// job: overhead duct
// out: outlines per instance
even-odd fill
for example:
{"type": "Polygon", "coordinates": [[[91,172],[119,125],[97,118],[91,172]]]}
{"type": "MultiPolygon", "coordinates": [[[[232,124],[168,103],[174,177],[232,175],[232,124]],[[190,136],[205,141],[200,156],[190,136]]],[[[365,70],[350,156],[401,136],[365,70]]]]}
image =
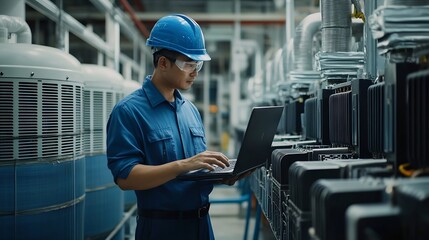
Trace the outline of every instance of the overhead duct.
{"type": "Polygon", "coordinates": [[[351,30],[351,0],[321,0],[322,36],[322,52],[347,52],[350,50],[351,30]]]}
{"type": "Polygon", "coordinates": [[[301,70],[303,71],[312,70],[312,47],[313,37],[317,31],[319,31],[321,23],[321,16],[320,12],[318,13],[311,14],[304,18],[296,28],[294,42],[294,70],[301,70]]]}
{"type": "Polygon", "coordinates": [[[26,43],[31,44],[32,36],[31,30],[27,23],[22,19],[17,17],[2,15],[0,15],[0,43],[7,43],[8,41],[8,37],[10,33],[13,33],[17,35],[17,43],[26,43]]]}
{"type": "Polygon", "coordinates": [[[340,83],[358,77],[358,73],[364,67],[364,54],[360,45],[362,33],[362,23],[357,20],[353,22],[353,26],[356,31],[354,46],[352,50],[352,24],[351,1],[347,0],[323,0],[321,3],[321,15],[322,19],[321,32],[322,44],[321,51],[315,54],[315,69],[319,71],[322,78],[321,84],[322,88],[330,85],[340,83]]]}
{"type": "Polygon", "coordinates": [[[288,80],[289,95],[294,99],[307,94],[312,85],[320,80],[320,73],[316,71],[313,71],[313,36],[319,31],[321,23],[321,13],[315,13],[309,15],[301,21],[299,25],[296,28],[295,36],[292,50],[293,62],[288,65],[292,66],[287,76],[288,80]]]}

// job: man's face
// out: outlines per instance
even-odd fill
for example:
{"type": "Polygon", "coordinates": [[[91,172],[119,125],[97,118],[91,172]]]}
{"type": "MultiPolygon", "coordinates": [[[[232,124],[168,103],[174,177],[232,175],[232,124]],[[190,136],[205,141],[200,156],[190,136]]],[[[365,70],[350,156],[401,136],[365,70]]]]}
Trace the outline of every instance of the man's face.
{"type": "MultiPolygon", "coordinates": [[[[181,70],[176,64],[176,63],[170,60],[167,61],[170,61],[170,68],[168,80],[168,85],[173,88],[181,90],[186,90],[190,88],[196,79],[198,75],[198,71],[196,69],[191,72],[189,70],[187,71],[181,70]]],[[[178,64],[182,66],[184,69],[192,67],[191,65],[196,64],[196,62],[189,58],[183,55],[179,55],[176,59],[178,60],[178,64]]]]}

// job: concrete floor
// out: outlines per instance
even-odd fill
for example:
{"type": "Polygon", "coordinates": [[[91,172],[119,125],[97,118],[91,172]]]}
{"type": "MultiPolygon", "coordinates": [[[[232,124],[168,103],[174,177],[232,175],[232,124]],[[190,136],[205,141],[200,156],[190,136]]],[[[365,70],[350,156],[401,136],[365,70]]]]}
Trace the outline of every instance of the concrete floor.
{"type": "MultiPolygon", "coordinates": [[[[242,205],[236,204],[211,204],[210,214],[216,240],[238,240],[242,239],[247,240],[253,239],[266,240],[274,240],[275,238],[268,224],[263,218],[260,222],[259,238],[254,238],[255,222],[255,210],[252,208],[252,215],[250,219],[248,234],[247,239],[244,239],[244,233],[246,218],[247,203],[243,203],[242,205]]],[[[239,193],[235,187],[223,186],[216,186],[210,196],[211,199],[215,199],[239,196],[239,193]]]]}

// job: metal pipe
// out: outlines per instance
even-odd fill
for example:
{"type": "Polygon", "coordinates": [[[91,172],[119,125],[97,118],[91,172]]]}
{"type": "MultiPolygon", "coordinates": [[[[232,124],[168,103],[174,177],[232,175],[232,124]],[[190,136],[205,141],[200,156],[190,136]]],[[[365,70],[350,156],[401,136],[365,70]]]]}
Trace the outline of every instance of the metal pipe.
{"type": "Polygon", "coordinates": [[[110,240],[114,238],[115,236],[120,230],[128,219],[136,212],[137,208],[137,204],[136,204],[132,206],[128,212],[126,212],[121,220],[110,233],[106,238],[105,240],[110,240]]]}
{"type": "Polygon", "coordinates": [[[306,71],[307,70],[312,70],[312,49],[313,37],[316,32],[320,30],[321,22],[321,16],[320,12],[318,13],[311,14],[304,18],[296,28],[295,36],[294,41],[294,70],[306,71]]]}
{"type": "MultiPolygon", "coordinates": [[[[63,19],[65,27],[71,31],[74,34],[95,48],[103,52],[110,57],[113,57],[113,52],[108,45],[101,38],[91,31],[84,26],[70,15],[64,12],[62,20],[63,19]]],[[[51,1],[47,0],[27,0],[27,4],[53,21],[57,22],[60,10],[51,1]]]]}
{"type": "MultiPolygon", "coordinates": [[[[189,13],[190,18],[191,17],[201,25],[208,24],[233,24],[237,22],[242,25],[269,25],[273,24],[284,25],[286,20],[284,14],[274,13],[267,14],[255,13],[244,13],[236,14],[236,12],[231,13],[224,13],[220,14],[214,13],[189,13]]],[[[154,13],[147,12],[143,13],[136,13],[137,18],[141,21],[149,23],[153,23],[161,17],[163,16],[163,13],[154,13]]],[[[235,3],[234,7],[238,12],[240,9],[239,4],[235,3]]]]}
{"type": "MultiPolygon", "coordinates": [[[[368,78],[372,80],[376,79],[377,75],[377,58],[378,54],[377,45],[377,40],[373,37],[371,29],[369,25],[368,21],[367,21],[364,26],[364,37],[365,41],[364,50],[366,59],[365,64],[365,71],[367,75],[368,78]]],[[[377,0],[372,0],[374,1],[369,1],[365,3],[364,8],[364,12],[366,16],[368,16],[372,15],[374,11],[377,7],[377,0]]]]}
{"type": "MultiPolygon", "coordinates": [[[[137,32],[138,32],[132,24],[128,19],[123,12],[116,8],[111,1],[107,0],[90,0],[91,3],[102,12],[111,14],[113,18],[117,21],[121,27],[122,32],[123,32],[131,38],[129,39],[134,39],[135,37],[139,38],[140,46],[141,49],[149,49],[144,45],[145,41],[137,32]]],[[[146,51],[147,55],[151,55],[151,51],[146,51]]],[[[103,13],[103,17],[104,19],[104,15],[103,13]]]]}
{"type": "Polygon", "coordinates": [[[322,52],[346,52],[350,51],[351,31],[351,0],[321,0],[322,36],[322,52]]]}
{"type": "MultiPolygon", "coordinates": [[[[102,52],[107,56],[111,58],[114,58],[114,53],[109,45],[97,35],[88,28],[83,25],[78,21],[67,13],[63,12],[63,18],[65,28],[90,45],[102,52]]],[[[50,0],[27,0],[27,4],[39,12],[53,21],[58,21],[59,10],[50,0]]],[[[141,66],[123,54],[119,54],[119,58],[121,62],[132,61],[131,65],[134,71],[139,72],[143,71],[141,66]]],[[[150,52],[148,51],[141,51],[147,54],[150,52]]],[[[115,20],[119,20],[116,17],[115,20]]],[[[123,25],[120,26],[123,27],[123,25]]]]}
{"type": "Polygon", "coordinates": [[[13,33],[17,35],[17,43],[24,43],[31,44],[32,36],[31,30],[27,23],[21,18],[17,17],[10,16],[0,15],[0,30],[2,37],[2,39],[0,39],[0,42],[5,43],[7,42],[7,38],[9,33],[13,33]]]}
{"type": "Polygon", "coordinates": [[[131,6],[128,2],[127,0],[120,0],[121,5],[123,6],[125,11],[127,12],[137,28],[145,38],[149,38],[150,33],[149,32],[147,28],[143,25],[137,17],[134,11],[131,6]]]}
{"type": "Polygon", "coordinates": [[[286,0],[286,42],[290,41],[289,40],[294,38],[294,31],[293,31],[295,27],[294,8],[294,0],[286,0]]]}

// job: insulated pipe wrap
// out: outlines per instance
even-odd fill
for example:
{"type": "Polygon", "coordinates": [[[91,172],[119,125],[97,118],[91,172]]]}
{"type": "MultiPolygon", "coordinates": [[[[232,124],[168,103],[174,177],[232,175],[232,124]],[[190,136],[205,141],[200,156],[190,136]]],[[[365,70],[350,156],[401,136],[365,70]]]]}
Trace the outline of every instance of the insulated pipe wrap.
{"type": "Polygon", "coordinates": [[[322,28],[331,27],[351,27],[351,0],[322,0],[321,3],[322,28]]]}
{"type": "Polygon", "coordinates": [[[322,52],[346,52],[350,51],[351,29],[351,0],[321,0],[322,36],[322,52]]]}
{"type": "Polygon", "coordinates": [[[320,28],[321,24],[321,13],[315,13],[309,15],[301,21],[299,25],[296,28],[294,44],[294,70],[300,70],[304,71],[308,70],[312,70],[312,47],[313,37],[320,28]]]}
{"type": "Polygon", "coordinates": [[[2,39],[0,39],[0,42],[5,42],[8,40],[3,38],[5,34],[7,38],[8,33],[13,33],[17,34],[17,43],[24,43],[31,44],[32,37],[31,30],[27,23],[22,19],[21,18],[3,15],[0,15],[0,29],[2,29],[2,39]],[[5,28],[7,31],[6,35],[5,33],[5,28]]]}

